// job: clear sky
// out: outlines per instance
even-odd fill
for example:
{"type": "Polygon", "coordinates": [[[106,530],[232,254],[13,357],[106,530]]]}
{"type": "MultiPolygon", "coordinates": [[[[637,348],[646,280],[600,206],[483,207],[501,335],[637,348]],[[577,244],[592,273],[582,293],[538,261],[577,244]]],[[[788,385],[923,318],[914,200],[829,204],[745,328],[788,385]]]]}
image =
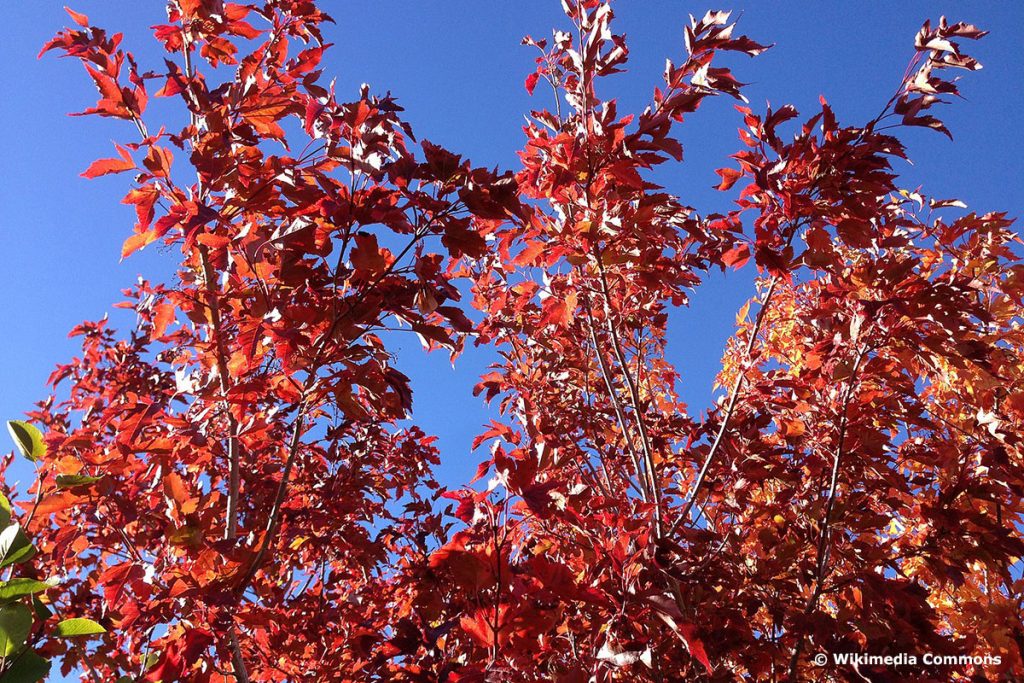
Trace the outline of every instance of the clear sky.
{"type": "MultiPolygon", "coordinates": [[[[96,92],[77,62],[35,57],[43,42],[69,21],[58,0],[7,3],[0,51],[0,231],[0,320],[0,419],[17,418],[45,393],[44,381],[54,366],[77,352],[65,333],[81,320],[101,318],[139,274],[155,280],[173,269],[176,252],[151,248],[119,263],[120,244],[131,231],[133,209],[119,204],[130,179],[119,175],[88,181],[78,175],[95,158],[111,156],[111,141],[133,135],[125,122],[65,116],[93,104],[96,92]]],[[[1016,2],[917,0],[893,2],[785,0],[777,2],[738,0],[718,4],[741,13],[741,31],[775,47],[757,59],[734,58],[730,63],[755,109],[791,103],[810,113],[824,94],[845,123],[864,122],[877,112],[893,91],[912,53],[913,38],[924,19],[942,14],[986,27],[992,34],[968,50],[986,66],[963,80],[965,100],[941,112],[956,141],[922,129],[905,135],[914,164],[903,168],[906,186],[922,185],[931,196],[962,198],[974,211],[1005,210],[1018,217],[1024,204],[1021,122],[1024,67],[1019,35],[1024,23],[1024,4],[1016,2]]],[[[558,0],[483,2],[479,0],[325,0],[320,4],[339,22],[326,30],[333,47],[325,63],[327,78],[336,77],[338,92],[356,94],[360,82],[396,94],[418,136],[444,145],[482,165],[515,168],[524,112],[552,104],[542,88],[532,100],[521,86],[535,54],[519,44],[525,33],[540,38],[564,24],[558,0]]],[[[468,449],[489,414],[470,391],[491,358],[486,350],[469,352],[453,370],[443,352],[425,358],[411,336],[400,350],[400,366],[414,381],[416,422],[441,438],[441,481],[454,486],[469,479],[479,458],[468,449]]],[[[683,370],[682,395],[695,414],[710,403],[712,381],[737,309],[752,293],[750,269],[715,278],[693,294],[693,307],[675,314],[669,351],[683,370]]],[[[626,32],[632,56],[627,73],[606,80],[601,95],[620,98],[620,113],[641,110],[660,79],[666,57],[681,61],[686,14],[703,14],[705,5],[675,0],[619,0],[615,30],[626,32]]],[[[739,149],[732,101],[708,102],[681,130],[687,161],[659,174],[659,180],[703,213],[728,208],[729,195],[710,190],[729,154],[739,149]]],[[[87,13],[94,23],[123,33],[144,68],[161,66],[162,55],[146,28],[164,20],[162,0],[73,0],[72,8],[87,13]]]]}

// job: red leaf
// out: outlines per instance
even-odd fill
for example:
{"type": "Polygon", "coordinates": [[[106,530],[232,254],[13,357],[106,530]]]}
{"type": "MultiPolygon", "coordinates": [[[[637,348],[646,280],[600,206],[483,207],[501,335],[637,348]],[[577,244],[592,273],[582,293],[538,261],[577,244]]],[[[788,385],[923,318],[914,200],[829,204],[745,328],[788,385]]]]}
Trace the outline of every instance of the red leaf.
{"type": "Polygon", "coordinates": [[[750,252],[749,245],[742,243],[721,254],[723,265],[737,269],[741,268],[750,259],[750,252]]]}
{"type": "Polygon", "coordinates": [[[691,624],[682,622],[682,615],[676,603],[666,596],[658,595],[648,596],[648,601],[654,610],[655,614],[676,633],[686,646],[691,655],[703,665],[710,675],[714,672],[702,642],[696,635],[696,628],[691,624]]]}
{"type": "Polygon", "coordinates": [[[572,320],[577,304],[577,296],[575,292],[571,292],[562,299],[553,296],[546,300],[544,306],[544,313],[540,321],[541,326],[551,324],[561,326],[565,326],[572,320]]]}
{"type": "Polygon", "coordinates": [[[534,91],[539,79],[539,75],[537,72],[533,72],[526,77],[525,82],[525,87],[528,93],[532,95],[534,91]]]}
{"type": "Polygon", "coordinates": [[[436,310],[439,314],[443,315],[457,332],[466,333],[471,332],[474,326],[471,320],[463,313],[462,309],[454,306],[439,306],[436,310]]]}
{"type": "Polygon", "coordinates": [[[160,195],[160,191],[156,184],[152,184],[132,189],[121,202],[124,204],[135,204],[138,221],[138,227],[142,229],[148,228],[151,223],[154,216],[154,207],[156,202],[160,195]]]}
{"type": "Polygon", "coordinates": [[[461,628],[469,635],[482,647],[489,647],[493,645],[494,633],[490,625],[489,619],[490,615],[484,610],[477,610],[473,616],[463,616],[460,621],[461,628]]]}
{"type": "Polygon", "coordinates": [[[432,554],[429,561],[432,568],[447,570],[451,579],[460,587],[466,589],[478,590],[491,584],[495,580],[491,562],[477,553],[469,550],[460,549],[461,542],[456,538],[432,554]]]}
{"type": "Polygon", "coordinates": [[[89,20],[86,14],[76,12],[65,5],[64,9],[79,26],[86,28],[89,26],[89,20]]]}
{"type": "Polygon", "coordinates": [[[677,632],[686,645],[691,654],[704,666],[709,675],[713,673],[713,669],[702,642],[695,634],[696,630],[693,625],[684,623],[679,623],[677,632]]]}
{"type": "Polygon", "coordinates": [[[351,261],[361,277],[369,279],[374,275],[383,271],[387,268],[388,260],[379,248],[376,237],[369,233],[358,233],[355,237],[355,247],[351,253],[351,261]]]}
{"type": "Polygon", "coordinates": [[[556,499],[551,494],[552,491],[558,488],[557,482],[552,481],[549,481],[537,484],[532,484],[524,488],[520,493],[521,496],[531,512],[541,519],[548,519],[557,509],[556,499]]]}
{"type": "Polygon", "coordinates": [[[738,169],[724,168],[716,169],[716,173],[722,177],[722,182],[715,188],[721,191],[729,190],[743,174],[738,169]]]}
{"type": "Polygon", "coordinates": [[[108,609],[116,609],[118,605],[118,600],[123,591],[124,586],[131,577],[138,578],[145,573],[141,567],[131,562],[125,562],[113,566],[103,571],[98,578],[97,582],[103,587],[104,600],[108,609]]]}

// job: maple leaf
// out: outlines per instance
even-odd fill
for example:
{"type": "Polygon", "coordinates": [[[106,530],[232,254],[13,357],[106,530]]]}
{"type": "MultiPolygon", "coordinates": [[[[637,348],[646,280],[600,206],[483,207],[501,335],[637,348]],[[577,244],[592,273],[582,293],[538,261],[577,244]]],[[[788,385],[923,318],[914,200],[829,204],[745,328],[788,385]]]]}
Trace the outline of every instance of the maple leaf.
{"type": "Polygon", "coordinates": [[[119,158],[114,158],[100,159],[92,163],[81,175],[87,178],[94,178],[109,174],[114,174],[134,170],[136,166],[128,151],[119,145],[118,146],[119,158]]]}

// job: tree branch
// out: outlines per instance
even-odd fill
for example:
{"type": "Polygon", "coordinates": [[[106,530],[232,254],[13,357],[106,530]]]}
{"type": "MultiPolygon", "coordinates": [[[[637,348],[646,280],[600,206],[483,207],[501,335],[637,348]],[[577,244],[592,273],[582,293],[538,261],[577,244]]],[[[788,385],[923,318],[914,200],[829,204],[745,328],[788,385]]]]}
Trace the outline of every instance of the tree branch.
{"type": "Polygon", "coordinates": [[[661,492],[657,480],[653,452],[643,416],[638,390],[631,373],[616,329],[612,320],[611,295],[600,252],[595,245],[595,257],[604,303],[606,328],[612,343],[612,347],[627,387],[634,418],[640,438],[644,459],[647,484],[650,493],[649,498],[655,503],[655,524],[657,537],[662,536],[661,503],[661,492]]]}
{"type": "Polygon", "coordinates": [[[236,680],[240,683],[249,683],[249,679],[237,633],[237,626],[232,622],[230,628],[230,639],[232,654],[232,664],[236,680]]]}
{"type": "MultiPolygon", "coordinates": [[[[803,612],[805,616],[811,614],[817,606],[818,600],[822,592],[827,560],[830,529],[838,487],[840,468],[844,452],[848,421],[849,407],[856,384],[860,366],[868,350],[865,346],[858,354],[851,372],[844,394],[839,426],[836,450],[834,455],[826,506],[817,545],[817,552],[814,589],[803,612]]],[[[806,634],[801,632],[790,661],[788,679],[791,682],[796,680],[796,671],[805,640],[806,634]]]]}
{"type": "Polygon", "coordinates": [[[674,522],[669,534],[673,536],[678,529],[687,519],[696,501],[697,495],[706,480],[710,467],[718,453],[724,441],[724,436],[729,426],[738,402],[738,398],[745,378],[745,365],[750,359],[759,331],[776,289],[779,279],[777,274],[772,280],[753,324],[744,354],[743,361],[731,390],[728,404],[718,431],[709,451],[702,465],[683,510],[674,522]]]}
{"type": "Polygon", "coordinates": [[[622,407],[619,401],[617,392],[612,383],[610,371],[600,347],[596,333],[596,325],[588,303],[586,310],[591,339],[605,385],[627,448],[639,482],[641,484],[640,491],[642,499],[646,502],[649,498],[647,486],[643,479],[643,474],[638,455],[633,444],[622,407]]]}

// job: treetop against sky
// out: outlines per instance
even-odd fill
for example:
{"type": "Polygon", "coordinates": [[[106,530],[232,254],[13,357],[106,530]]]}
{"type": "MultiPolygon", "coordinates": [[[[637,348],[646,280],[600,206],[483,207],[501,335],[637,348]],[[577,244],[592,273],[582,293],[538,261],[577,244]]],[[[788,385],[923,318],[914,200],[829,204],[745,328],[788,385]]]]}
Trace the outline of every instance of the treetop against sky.
{"type": "MultiPolygon", "coordinates": [[[[854,675],[837,653],[918,655],[910,678],[1019,675],[1024,648],[1021,513],[1024,265],[1012,218],[1021,203],[1015,5],[901,4],[874,18],[863,5],[793,3],[688,13],[676,3],[346,4],[275,0],[253,5],[177,0],[167,4],[103,3],[66,10],[42,4],[11,8],[12,39],[5,43],[5,246],[11,255],[2,282],[10,327],[1,367],[7,416],[22,457],[6,460],[2,562],[19,565],[0,606],[0,667],[19,680],[38,680],[51,658],[88,679],[229,681],[270,680],[803,680],[854,675]]],[[[860,668],[883,676],[887,662],[875,658],[860,668]]]]}

